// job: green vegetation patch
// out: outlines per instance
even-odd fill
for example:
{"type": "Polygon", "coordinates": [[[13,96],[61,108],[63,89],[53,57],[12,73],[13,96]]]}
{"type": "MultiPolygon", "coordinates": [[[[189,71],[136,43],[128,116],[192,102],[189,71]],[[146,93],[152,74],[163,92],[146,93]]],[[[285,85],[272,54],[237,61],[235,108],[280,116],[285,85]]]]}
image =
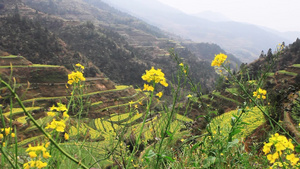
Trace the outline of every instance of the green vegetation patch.
{"type": "Polygon", "coordinates": [[[24,146],[25,146],[34,142],[38,141],[42,142],[42,140],[46,137],[44,135],[41,135],[37,136],[31,137],[27,139],[25,139],[22,141],[18,142],[18,146],[21,146],[19,147],[24,146]]]}
{"type": "Polygon", "coordinates": [[[238,95],[239,93],[238,92],[238,88],[226,88],[225,91],[230,93],[234,95],[238,95]]]}
{"type": "Polygon", "coordinates": [[[291,72],[289,72],[285,70],[279,70],[278,73],[292,76],[297,76],[297,73],[291,72]]]}
{"type": "Polygon", "coordinates": [[[22,56],[10,55],[8,56],[0,56],[1,59],[3,59],[10,58],[8,59],[13,58],[22,58],[22,56]]]}
{"type": "Polygon", "coordinates": [[[207,99],[211,99],[209,97],[209,95],[202,95],[201,98],[207,99]]]}
{"type": "Polygon", "coordinates": [[[193,120],[185,116],[178,114],[175,115],[175,116],[177,120],[183,121],[186,122],[193,122],[193,120]]]}
{"type": "Polygon", "coordinates": [[[97,118],[99,119],[95,119],[95,123],[96,129],[102,131],[107,132],[114,131],[114,130],[119,128],[120,127],[116,124],[114,124],[105,120],[102,118],[97,118]]]}
{"type": "Polygon", "coordinates": [[[78,133],[84,137],[85,135],[89,135],[91,139],[95,139],[100,137],[102,134],[102,133],[88,126],[88,125],[84,123],[83,122],[79,128],[78,127],[76,126],[71,126],[69,132],[70,136],[76,136],[78,133]],[[78,130],[78,128],[79,129],[79,133],[78,130]]]}
{"type": "MultiPolygon", "coordinates": [[[[237,138],[244,138],[250,134],[258,127],[264,123],[265,123],[265,119],[263,113],[256,107],[254,107],[244,114],[242,115],[241,120],[246,124],[242,124],[242,128],[241,132],[237,135],[237,138]]],[[[231,128],[231,119],[234,118],[234,114],[237,118],[242,112],[241,110],[235,110],[228,112],[221,115],[213,119],[211,123],[212,131],[217,134],[217,129],[219,126],[220,130],[220,134],[221,134],[226,137],[228,134],[231,128]]]]}
{"type": "Polygon", "coordinates": [[[124,114],[116,115],[112,116],[109,120],[113,122],[123,121],[124,120],[129,118],[132,113],[126,113],[124,114]]]}
{"type": "Polygon", "coordinates": [[[226,97],[220,94],[220,92],[213,92],[212,94],[215,96],[228,101],[233,102],[239,105],[240,103],[241,105],[241,103],[233,99],[229,98],[226,97]]]}
{"type": "Polygon", "coordinates": [[[272,77],[274,76],[274,73],[269,72],[265,74],[267,75],[265,76],[272,77]]]}
{"type": "MultiPolygon", "coordinates": [[[[44,65],[38,64],[34,64],[32,65],[14,65],[11,67],[16,68],[30,68],[28,67],[33,68],[40,68],[49,67],[56,68],[61,66],[55,65],[44,65]]],[[[9,68],[12,66],[0,66],[0,68],[9,68]]]]}
{"type": "Polygon", "coordinates": [[[25,100],[22,102],[25,103],[37,101],[44,101],[51,100],[62,99],[66,99],[66,96],[60,96],[58,97],[42,97],[36,98],[25,100]]]}
{"type": "Polygon", "coordinates": [[[300,64],[295,64],[293,65],[291,66],[293,67],[300,68],[300,64]]]}
{"type": "MultiPolygon", "coordinates": [[[[9,111],[3,114],[4,116],[9,117],[11,113],[13,115],[11,116],[18,115],[24,113],[23,109],[21,108],[13,108],[11,112],[9,111]]],[[[31,112],[29,111],[39,110],[42,108],[40,107],[29,107],[25,108],[25,110],[31,112]]]]}
{"type": "Polygon", "coordinates": [[[89,96],[99,94],[105,93],[118,91],[126,89],[132,87],[130,86],[116,86],[116,89],[106,90],[96,92],[86,93],[88,94],[83,94],[83,96],[89,96]]]}
{"type": "Polygon", "coordinates": [[[143,114],[142,113],[138,113],[136,114],[131,118],[127,121],[126,120],[125,124],[130,124],[136,121],[136,120],[141,118],[142,116],[143,118],[143,114]]]}

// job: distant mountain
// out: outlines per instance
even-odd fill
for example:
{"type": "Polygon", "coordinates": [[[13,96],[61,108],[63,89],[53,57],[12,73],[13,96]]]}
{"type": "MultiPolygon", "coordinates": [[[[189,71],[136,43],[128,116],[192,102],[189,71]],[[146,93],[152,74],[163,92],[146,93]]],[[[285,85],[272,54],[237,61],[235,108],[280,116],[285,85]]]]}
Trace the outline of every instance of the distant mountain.
{"type": "Polygon", "coordinates": [[[203,11],[205,12],[195,13],[197,14],[192,14],[192,16],[195,16],[200,18],[209,20],[215,22],[221,22],[232,21],[231,19],[219,13],[210,11],[203,11]]]}
{"type": "Polygon", "coordinates": [[[290,43],[298,37],[284,34],[279,34],[271,32],[254,25],[230,21],[212,22],[210,17],[204,19],[186,14],[167,5],[163,4],[156,0],[147,1],[141,0],[102,0],[121,10],[129,11],[134,15],[151,23],[163,29],[179,35],[185,38],[189,38],[198,42],[204,42],[215,43],[219,45],[227,51],[235,55],[244,62],[250,62],[256,59],[262,50],[267,50],[270,48],[274,48],[279,43],[283,42],[290,43]]]}

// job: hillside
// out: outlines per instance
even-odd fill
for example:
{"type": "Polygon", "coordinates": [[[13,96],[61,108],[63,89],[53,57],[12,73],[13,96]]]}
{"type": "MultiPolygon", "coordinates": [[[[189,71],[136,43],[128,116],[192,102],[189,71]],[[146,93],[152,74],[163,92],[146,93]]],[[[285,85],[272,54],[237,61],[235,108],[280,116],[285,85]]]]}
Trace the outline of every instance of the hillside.
{"type": "Polygon", "coordinates": [[[214,54],[211,56],[200,57],[187,47],[182,46],[180,39],[175,41],[168,38],[169,35],[159,29],[129,15],[115,9],[100,1],[75,1],[71,0],[55,1],[24,1],[12,2],[4,2],[4,7],[0,12],[4,19],[1,23],[2,27],[1,32],[9,41],[2,40],[2,44],[1,49],[16,55],[20,54],[24,56],[34,63],[45,64],[54,64],[63,65],[70,69],[72,64],[79,62],[83,63],[86,68],[86,76],[94,76],[102,72],[108,77],[116,83],[136,85],[142,86],[142,82],[140,76],[144,71],[152,66],[160,68],[165,72],[168,79],[172,79],[171,73],[175,64],[168,54],[169,48],[174,48],[187,63],[191,63],[191,68],[192,76],[205,87],[205,90],[211,90],[213,87],[214,80],[217,75],[210,66],[210,59],[219,51],[213,51],[214,44],[202,44],[197,43],[203,54],[214,54]],[[17,27],[18,33],[11,29],[3,29],[6,27],[17,27]]]}

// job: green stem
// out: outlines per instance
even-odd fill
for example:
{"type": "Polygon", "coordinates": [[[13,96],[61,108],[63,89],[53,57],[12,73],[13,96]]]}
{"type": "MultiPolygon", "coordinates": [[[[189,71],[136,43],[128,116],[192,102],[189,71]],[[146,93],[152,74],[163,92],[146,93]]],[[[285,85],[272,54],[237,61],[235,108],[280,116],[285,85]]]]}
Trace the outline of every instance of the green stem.
{"type": "Polygon", "coordinates": [[[85,169],[87,169],[89,168],[80,162],[82,161],[79,161],[73,157],[61,148],[49,134],[42,128],[39,125],[29,112],[25,109],[25,107],[20,99],[13,89],[11,88],[9,84],[8,84],[4,81],[1,79],[0,78],[1,83],[3,83],[9,90],[13,95],[23,110],[23,111],[30,119],[37,128],[44,134],[57,149],[64,155],[72,161],[77,164],[81,167],[85,169]]]}
{"type": "MultiPolygon", "coordinates": [[[[146,120],[148,116],[151,112],[150,109],[152,102],[152,101],[154,94],[154,89],[151,93],[149,104],[148,103],[147,108],[144,119],[143,120],[143,121],[138,137],[136,141],[136,143],[130,156],[127,163],[126,168],[129,168],[130,163],[133,156],[139,148],[139,142],[144,128],[146,121],[146,120]]],[[[153,83],[153,87],[155,90],[155,85],[157,84],[153,83]]]]}
{"type": "Polygon", "coordinates": [[[158,168],[160,156],[160,154],[162,147],[164,139],[166,138],[167,132],[169,130],[171,123],[172,120],[175,112],[175,108],[178,96],[178,94],[181,88],[179,87],[181,82],[181,78],[179,74],[178,77],[178,82],[177,84],[178,86],[176,91],[175,94],[173,101],[172,109],[169,117],[168,118],[167,124],[165,128],[164,134],[163,134],[161,139],[160,142],[158,151],[157,155],[156,166],[155,168],[158,168]]]}

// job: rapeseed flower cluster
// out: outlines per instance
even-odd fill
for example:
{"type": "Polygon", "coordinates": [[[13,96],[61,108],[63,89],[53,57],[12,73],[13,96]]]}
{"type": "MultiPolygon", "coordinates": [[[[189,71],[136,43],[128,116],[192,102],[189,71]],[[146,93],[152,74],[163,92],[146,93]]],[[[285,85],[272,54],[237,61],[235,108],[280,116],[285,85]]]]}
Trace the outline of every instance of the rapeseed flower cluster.
{"type": "Polygon", "coordinates": [[[185,67],[183,63],[180,63],[179,65],[184,74],[187,75],[187,67],[185,67]]]}
{"type": "Polygon", "coordinates": [[[82,66],[82,65],[78,63],[74,66],[76,66],[75,71],[76,69],[75,73],[73,70],[71,74],[68,74],[68,84],[72,85],[74,83],[78,83],[80,81],[84,81],[86,80],[84,76],[83,75],[84,70],[84,66],[82,66]]]}
{"type": "Polygon", "coordinates": [[[64,120],[58,121],[57,122],[54,118],[53,120],[50,124],[46,125],[48,126],[44,128],[47,129],[53,129],[57,131],[58,132],[64,132],[65,130],[66,125],[64,120]]]}
{"type": "Polygon", "coordinates": [[[7,146],[6,145],[5,141],[5,137],[10,136],[14,138],[15,137],[15,133],[12,132],[12,128],[8,127],[9,128],[0,128],[0,142],[1,142],[3,147],[7,146]]]}
{"type": "Polygon", "coordinates": [[[296,166],[298,161],[299,161],[299,157],[296,157],[294,153],[293,154],[294,148],[294,144],[293,146],[292,141],[290,138],[289,140],[284,136],[277,133],[276,133],[269,138],[269,143],[264,143],[263,151],[267,157],[267,158],[271,164],[273,164],[271,168],[276,167],[280,167],[285,166],[286,168],[290,164],[295,167],[296,166]],[[271,154],[272,148],[275,149],[275,153],[271,154]],[[282,163],[282,161],[285,159],[289,161],[289,164],[287,161],[282,163]]]}
{"type": "Polygon", "coordinates": [[[0,131],[1,131],[0,134],[0,139],[3,139],[5,137],[3,136],[7,136],[11,135],[11,137],[15,137],[15,133],[12,132],[12,128],[8,127],[9,128],[1,128],[0,131]]]}
{"type": "Polygon", "coordinates": [[[144,84],[144,88],[143,91],[154,91],[154,90],[153,86],[147,85],[149,84],[144,84]]]}
{"type": "Polygon", "coordinates": [[[146,70],[146,75],[145,73],[142,77],[143,80],[148,82],[148,83],[152,82],[159,83],[165,87],[168,87],[168,83],[166,81],[165,76],[163,72],[161,72],[161,69],[157,69],[156,71],[153,66],[150,70],[146,70]]]}
{"type": "Polygon", "coordinates": [[[219,67],[224,63],[227,58],[227,55],[226,55],[222,53],[215,55],[215,57],[211,64],[212,67],[215,66],[219,67]]]}
{"type": "Polygon", "coordinates": [[[28,162],[23,164],[23,168],[25,169],[36,168],[40,169],[41,168],[47,167],[47,162],[44,162],[40,159],[47,159],[51,157],[50,153],[46,151],[50,143],[48,143],[44,145],[39,145],[32,147],[30,144],[26,151],[32,160],[28,162]]]}
{"type": "Polygon", "coordinates": [[[86,80],[85,77],[84,77],[82,72],[78,71],[74,72],[70,73],[72,74],[68,74],[68,84],[72,85],[74,83],[78,83],[80,81],[84,81],[86,80]]]}
{"type": "MultiPolygon", "coordinates": [[[[160,83],[162,86],[167,87],[168,87],[168,83],[166,81],[164,73],[159,69],[155,70],[153,66],[150,70],[146,70],[146,74],[143,75],[142,78],[144,80],[148,82],[148,83],[152,83],[152,85],[146,84],[144,84],[144,87],[143,91],[149,91],[153,92],[155,84],[160,83]]],[[[161,98],[163,94],[162,92],[159,92],[155,95],[159,98],[161,98]]]]}
{"type": "Polygon", "coordinates": [[[50,112],[47,112],[47,115],[52,117],[56,117],[51,121],[51,123],[46,125],[45,129],[52,129],[57,131],[58,132],[65,132],[66,122],[69,118],[69,114],[68,116],[66,105],[65,105],[61,103],[57,103],[57,106],[54,106],[54,105],[50,108],[50,112]],[[60,119],[60,121],[57,121],[57,119],[60,119]]]}
{"type": "Polygon", "coordinates": [[[254,92],[253,93],[253,97],[255,97],[259,99],[262,98],[262,99],[266,99],[266,95],[267,91],[260,88],[256,91],[254,92]]]}

